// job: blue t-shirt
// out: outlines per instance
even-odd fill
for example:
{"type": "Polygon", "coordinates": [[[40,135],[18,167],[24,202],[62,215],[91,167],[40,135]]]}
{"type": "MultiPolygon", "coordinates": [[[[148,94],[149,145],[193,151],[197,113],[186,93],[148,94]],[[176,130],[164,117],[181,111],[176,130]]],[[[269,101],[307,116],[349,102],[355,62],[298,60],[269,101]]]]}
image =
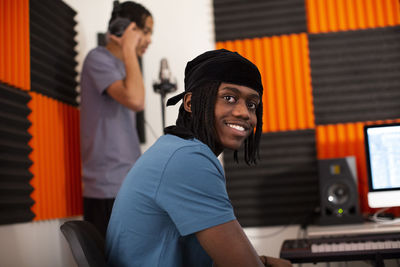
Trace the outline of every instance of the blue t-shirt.
{"type": "Polygon", "coordinates": [[[81,142],[82,170],[82,176],[84,184],[84,190],[83,194],[85,197],[100,198],[115,198],[124,178],[141,153],[138,135],[136,127],[136,116],[135,112],[123,106],[107,94],[106,90],[114,81],[126,79],[124,63],[114,56],[105,47],[97,47],[89,52],[85,59],[81,75],[81,99],[80,120],[81,142]]]}
{"type": "Polygon", "coordinates": [[[172,135],[164,135],[140,157],[128,174],[115,201],[106,237],[106,248],[109,266],[171,267],[188,266],[212,266],[212,260],[203,249],[196,238],[194,233],[235,219],[233,209],[227,194],[223,168],[218,160],[209,147],[196,139],[188,140],[172,135]]]}

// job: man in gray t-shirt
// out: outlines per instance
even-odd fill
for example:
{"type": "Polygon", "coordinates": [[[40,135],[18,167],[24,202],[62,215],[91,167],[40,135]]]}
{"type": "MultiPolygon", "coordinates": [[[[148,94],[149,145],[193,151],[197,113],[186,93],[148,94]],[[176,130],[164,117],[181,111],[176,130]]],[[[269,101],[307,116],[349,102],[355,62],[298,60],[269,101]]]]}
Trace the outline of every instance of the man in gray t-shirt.
{"type": "Polygon", "coordinates": [[[90,51],[85,59],[81,75],[81,145],[84,209],[84,219],[93,223],[104,236],[106,231],[114,200],[126,174],[141,154],[136,126],[136,112],[143,110],[145,93],[143,80],[138,60],[144,53],[151,42],[153,19],[149,11],[141,5],[133,2],[125,2],[115,6],[109,23],[108,42],[105,47],[97,47],[90,51]]]}

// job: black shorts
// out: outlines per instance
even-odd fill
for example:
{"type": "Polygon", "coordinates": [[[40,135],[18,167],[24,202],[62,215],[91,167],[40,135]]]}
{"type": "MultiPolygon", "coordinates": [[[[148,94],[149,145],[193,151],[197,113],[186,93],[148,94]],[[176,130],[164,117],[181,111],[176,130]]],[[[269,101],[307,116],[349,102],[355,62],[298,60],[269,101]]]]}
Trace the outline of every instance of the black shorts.
{"type": "Polygon", "coordinates": [[[115,198],[107,199],[103,199],[91,198],[83,197],[83,210],[84,220],[88,221],[95,225],[99,231],[101,235],[105,238],[107,228],[115,198]]]}

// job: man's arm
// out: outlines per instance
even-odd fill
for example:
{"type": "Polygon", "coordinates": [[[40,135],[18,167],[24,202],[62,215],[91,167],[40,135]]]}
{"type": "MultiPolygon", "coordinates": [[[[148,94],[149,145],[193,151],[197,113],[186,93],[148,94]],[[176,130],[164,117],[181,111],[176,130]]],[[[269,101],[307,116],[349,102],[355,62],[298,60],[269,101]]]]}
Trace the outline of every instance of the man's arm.
{"type": "Polygon", "coordinates": [[[145,91],[143,79],[138,60],[136,49],[143,34],[141,30],[137,28],[135,23],[131,23],[127,28],[121,38],[112,35],[109,37],[121,45],[122,53],[122,58],[125,65],[126,72],[126,76],[125,80],[118,80],[111,84],[107,89],[107,93],[114,99],[126,107],[135,111],[142,111],[144,108],[145,91]]]}
{"type": "MultiPolygon", "coordinates": [[[[229,222],[206,229],[196,233],[197,238],[204,249],[213,260],[216,267],[238,267],[242,266],[257,267],[255,266],[263,267],[264,265],[262,261],[256,252],[237,220],[234,220],[229,222]]],[[[291,263],[285,260],[267,257],[268,260],[273,259],[271,262],[267,262],[267,266],[291,266],[291,263]]]]}
{"type": "Polygon", "coordinates": [[[213,260],[215,265],[219,267],[230,266],[228,267],[245,266],[257,266],[262,267],[264,266],[250,242],[241,227],[237,220],[234,220],[229,222],[206,229],[196,233],[197,238],[204,249],[213,260]]]}

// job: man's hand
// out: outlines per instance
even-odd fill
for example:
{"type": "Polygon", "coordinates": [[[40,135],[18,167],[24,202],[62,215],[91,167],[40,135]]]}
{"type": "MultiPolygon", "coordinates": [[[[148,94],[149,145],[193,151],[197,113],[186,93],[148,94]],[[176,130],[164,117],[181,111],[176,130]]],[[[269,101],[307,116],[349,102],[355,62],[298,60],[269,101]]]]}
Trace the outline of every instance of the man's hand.
{"type": "Polygon", "coordinates": [[[145,92],[143,80],[138,60],[137,50],[144,35],[143,31],[132,21],[126,29],[121,37],[118,37],[114,35],[110,35],[110,39],[114,41],[122,49],[118,49],[116,57],[123,61],[125,66],[126,76],[124,80],[118,80],[111,84],[107,89],[107,93],[115,100],[126,107],[137,112],[144,110],[144,102],[145,92]]]}
{"type": "Polygon", "coordinates": [[[284,259],[278,258],[269,257],[262,255],[264,256],[260,256],[261,261],[263,262],[264,266],[271,267],[291,267],[292,265],[290,261],[284,259]]]}
{"type": "Polygon", "coordinates": [[[133,22],[131,22],[125,30],[122,36],[120,37],[114,35],[110,35],[110,39],[114,40],[117,43],[121,46],[124,57],[127,56],[132,56],[132,54],[136,54],[136,49],[140,42],[143,37],[143,31],[133,22]]]}

